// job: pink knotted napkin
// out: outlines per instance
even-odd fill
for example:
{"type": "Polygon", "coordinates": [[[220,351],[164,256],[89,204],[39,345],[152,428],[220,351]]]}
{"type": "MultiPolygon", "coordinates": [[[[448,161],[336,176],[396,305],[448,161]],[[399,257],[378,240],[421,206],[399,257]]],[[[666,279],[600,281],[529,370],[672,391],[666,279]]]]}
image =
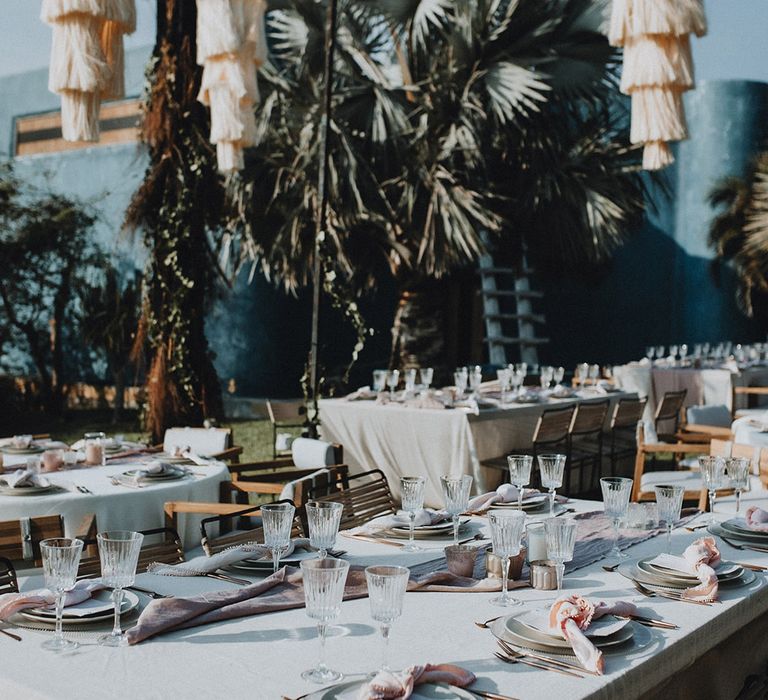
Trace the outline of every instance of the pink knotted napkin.
{"type": "MultiPolygon", "coordinates": [[[[9,593],[0,595],[0,621],[5,621],[18,612],[22,610],[41,607],[53,608],[55,604],[55,595],[47,589],[40,589],[24,593],[9,593]]],[[[93,593],[106,588],[100,580],[89,579],[76,582],[74,588],[65,595],[64,608],[78,604],[92,597],[93,593]]]]}
{"type": "Polygon", "coordinates": [[[682,597],[709,602],[717,599],[718,589],[718,579],[714,568],[720,561],[720,554],[713,537],[705,537],[697,540],[686,548],[682,557],[692,566],[701,583],[696,586],[683,591],[682,597]]]}
{"type": "Polygon", "coordinates": [[[757,506],[753,506],[748,508],[745,514],[745,520],[748,528],[757,531],[764,532],[768,532],[768,511],[765,510],[757,506]]]}
{"type": "Polygon", "coordinates": [[[474,674],[460,667],[449,664],[432,665],[428,664],[412,666],[399,673],[395,673],[388,671],[381,671],[369,682],[362,687],[358,700],[407,700],[411,695],[415,685],[427,683],[442,683],[463,688],[472,684],[476,679],[474,674]]]}
{"type": "Polygon", "coordinates": [[[556,633],[560,632],[571,645],[578,660],[586,670],[599,674],[603,674],[604,662],[602,653],[584,634],[592,622],[606,615],[614,615],[618,617],[630,617],[637,614],[637,608],[633,603],[623,601],[609,602],[600,602],[595,605],[589,600],[575,594],[557,600],[551,607],[549,620],[550,630],[556,633]]]}

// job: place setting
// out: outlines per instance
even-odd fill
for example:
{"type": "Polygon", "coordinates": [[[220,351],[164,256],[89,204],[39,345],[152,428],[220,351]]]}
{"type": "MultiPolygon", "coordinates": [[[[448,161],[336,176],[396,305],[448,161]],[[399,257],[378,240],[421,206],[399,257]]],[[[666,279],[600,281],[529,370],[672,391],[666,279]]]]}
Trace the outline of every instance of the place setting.
{"type": "Polygon", "coordinates": [[[177,463],[170,463],[158,460],[154,460],[139,467],[115,474],[108,477],[113,485],[134,488],[138,488],[175,481],[193,476],[194,473],[184,466],[177,463]]]}
{"type": "Polygon", "coordinates": [[[19,469],[14,472],[6,473],[0,476],[0,495],[15,497],[32,497],[49,495],[65,491],[62,487],[49,481],[44,475],[40,474],[37,467],[28,466],[24,469],[19,469]]]}

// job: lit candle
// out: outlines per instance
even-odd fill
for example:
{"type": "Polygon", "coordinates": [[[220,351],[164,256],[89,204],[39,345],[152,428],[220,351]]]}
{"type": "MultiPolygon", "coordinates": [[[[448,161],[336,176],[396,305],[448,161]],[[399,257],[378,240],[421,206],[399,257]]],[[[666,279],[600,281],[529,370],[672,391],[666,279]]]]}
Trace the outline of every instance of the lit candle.
{"type": "Polygon", "coordinates": [[[547,560],[547,547],[545,529],[543,522],[532,522],[527,525],[526,529],[528,545],[528,562],[547,560]]]}

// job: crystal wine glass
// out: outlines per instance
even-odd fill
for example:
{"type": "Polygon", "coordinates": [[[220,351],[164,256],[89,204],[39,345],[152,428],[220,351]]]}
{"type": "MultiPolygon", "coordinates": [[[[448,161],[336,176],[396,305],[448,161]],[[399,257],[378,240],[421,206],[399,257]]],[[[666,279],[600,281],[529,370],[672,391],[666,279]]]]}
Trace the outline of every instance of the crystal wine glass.
{"type": "Polygon", "coordinates": [[[120,619],[121,607],[125,588],[133,585],[140,552],[144,537],[142,533],[130,531],[109,531],[96,534],[101,565],[101,575],[103,583],[113,589],[114,613],[114,623],[112,632],[99,638],[98,643],[103,646],[124,646],[128,644],[127,638],[121,629],[120,619]]]}
{"type": "Polygon", "coordinates": [[[510,477],[510,482],[518,489],[518,509],[522,511],[523,490],[530,482],[533,458],[529,455],[509,455],[507,459],[510,477]]]}
{"type": "Polygon", "coordinates": [[[558,367],[554,369],[553,378],[556,384],[556,388],[561,388],[565,373],[564,367],[558,367]]]}
{"type": "Polygon", "coordinates": [[[681,512],[685,490],[684,486],[678,485],[656,485],[654,488],[659,515],[659,519],[665,522],[667,533],[667,553],[671,553],[672,547],[672,530],[674,523],[680,519],[681,512]]]}
{"type": "Polygon", "coordinates": [[[604,504],[604,513],[611,519],[614,531],[614,545],[608,556],[620,559],[627,556],[618,547],[619,535],[619,523],[622,517],[626,514],[631,494],[633,483],[632,479],[617,477],[603,477],[600,481],[604,504]]]}
{"type": "Polygon", "coordinates": [[[647,346],[645,350],[645,356],[652,362],[655,355],[655,346],[647,346]]]}
{"type": "Polygon", "coordinates": [[[736,513],[740,512],[741,493],[747,488],[748,484],[751,462],[750,458],[738,457],[727,459],[726,468],[726,473],[731,483],[731,487],[735,489],[736,493],[736,513]]]}
{"type": "Polygon", "coordinates": [[[78,646],[77,642],[65,639],[63,635],[62,621],[65,593],[73,588],[75,584],[83,545],[83,541],[78,539],[58,538],[52,538],[40,541],[40,547],[44,577],[46,586],[55,595],[55,610],[56,620],[54,637],[43,642],[42,647],[49,650],[60,651],[73,649],[78,646]]]}
{"type": "Polygon", "coordinates": [[[414,527],[416,514],[423,508],[424,494],[426,481],[424,477],[418,477],[404,476],[400,478],[401,486],[401,501],[402,509],[409,513],[409,543],[402,550],[412,552],[422,549],[414,542],[414,527]]]}
{"type": "Polygon", "coordinates": [[[289,503],[270,503],[262,505],[261,512],[265,545],[271,549],[273,561],[273,573],[278,572],[280,556],[290,545],[291,533],[295,512],[295,507],[289,503]]]}
{"type": "Polygon", "coordinates": [[[390,671],[388,660],[389,640],[391,625],[402,613],[403,601],[410,573],[409,568],[398,566],[377,565],[379,566],[369,566],[365,570],[371,614],[372,618],[379,623],[383,644],[381,671],[390,671]]]}
{"type": "Polygon", "coordinates": [[[725,477],[725,461],[723,457],[705,455],[698,458],[701,472],[703,485],[707,489],[709,497],[710,516],[707,522],[711,523],[715,523],[714,511],[716,502],[716,492],[718,488],[722,488],[725,477]]]}
{"type": "Polygon", "coordinates": [[[339,681],[344,675],[327,667],[325,657],[325,643],[328,624],[337,618],[340,613],[345,584],[349,568],[349,562],[333,558],[304,560],[300,562],[302,572],[306,612],[309,617],[317,621],[320,644],[320,654],[318,663],[313,669],[302,672],[301,677],[305,680],[320,684],[339,681]]]}
{"type": "Polygon", "coordinates": [[[519,554],[521,546],[521,541],[526,515],[520,511],[499,509],[488,512],[488,520],[490,525],[493,553],[502,559],[502,594],[490,601],[492,604],[504,607],[519,605],[520,601],[508,595],[508,580],[509,558],[519,554]]]}
{"type": "Polygon", "coordinates": [[[582,388],[586,387],[587,385],[589,373],[589,363],[578,363],[576,370],[576,374],[579,380],[579,383],[582,388]]]}
{"type": "Polygon", "coordinates": [[[597,386],[600,375],[600,366],[597,364],[593,364],[589,366],[588,372],[588,376],[593,386],[597,386]]]}
{"type": "Polygon", "coordinates": [[[373,370],[373,391],[378,393],[383,392],[386,387],[387,375],[388,374],[387,370],[379,369],[373,370]]]}
{"type": "Polygon", "coordinates": [[[663,345],[658,345],[660,346],[656,346],[656,355],[657,359],[664,359],[665,355],[664,354],[665,346],[663,345]]]}
{"type": "Polygon", "coordinates": [[[390,397],[393,401],[395,396],[395,391],[398,385],[400,373],[396,368],[392,370],[388,371],[386,381],[387,386],[390,390],[390,397]]]}
{"type": "Polygon", "coordinates": [[[520,395],[525,378],[525,374],[521,371],[516,369],[511,371],[511,375],[510,375],[513,392],[516,397],[520,395]]]}
{"type": "Polygon", "coordinates": [[[678,345],[674,344],[669,346],[669,355],[672,361],[675,362],[677,358],[678,352],[678,345]]]}
{"type": "Polygon", "coordinates": [[[412,395],[415,389],[417,372],[416,368],[408,368],[404,370],[404,374],[405,392],[412,395]]]}
{"type": "Polygon", "coordinates": [[[473,367],[471,372],[469,375],[469,381],[470,387],[472,391],[472,396],[476,401],[479,397],[479,392],[480,386],[482,382],[482,368],[478,365],[473,367]]]}
{"type": "Polygon", "coordinates": [[[310,501],[305,506],[309,533],[310,545],[318,550],[321,560],[327,556],[328,550],[332,549],[335,545],[340,523],[343,507],[341,503],[321,501],[310,501]]]}
{"type": "Polygon", "coordinates": [[[458,368],[454,373],[454,382],[457,388],[459,398],[463,398],[467,388],[468,380],[468,373],[466,367],[458,368]]]}
{"type": "Polygon", "coordinates": [[[420,381],[423,386],[425,394],[427,393],[433,380],[434,369],[431,367],[420,368],[419,374],[420,376],[420,381]]]}
{"type": "Polygon", "coordinates": [[[458,545],[458,535],[461,513],[465,512],[468,506],[469,495],[473,479],[473,477],[468,475],[456,476],[458,477],[446,476],[441,476],[440,479],[445,502],[446,511],[452,516],[454,540],[454,545],[458,545]]]}
{"type": "Polygon", "coordinates": [[[547,545],[547,558],[556,563],[557,585],[558,594],[562,588],[565,562],[572,561],[577,531],[577,522],[572,518],[565,517],[563,518],[550,518],[545,521],[545,530],[547,545]]]}
{"type": "Polygon", "coordinates": [[[550,516],[554,516],[554,508],[556,489],[562,486],[564,471],[566,463],[566,455],[560,454],[546,454],[537,456],[538,463],[541,476],[541,485],[549,490],[550,502],[550,516]]]}
{"type": "Polygon", "coordinates": [[[688,354],[688,345],[684,343],[679,346],[679,354],[681,362],[684,363],[688,354]]]}
{"type": "Polygon", "coordinates": [[[552,381],[554,372],[554,368],[550,366],[542,366],[540,369],[540,384],[542,389],[544,390],[548,389],[552,381]]]}
{"type": "Polygon", "coordinates": [[[502,368],[497,370],[497,378],[500,388],[500,401],[503,405],[506,401],[507,394],[511,386],[512,372],[507,368],[502,368]]]}
{"type": "Polygon", "coordinates": [[[523,376],[523,380],[527,375],[528,367],[528,364],[525,362],[519,362],[521,363],[516,363],[514,366],[515,370],[521,372],[523,376]]]}

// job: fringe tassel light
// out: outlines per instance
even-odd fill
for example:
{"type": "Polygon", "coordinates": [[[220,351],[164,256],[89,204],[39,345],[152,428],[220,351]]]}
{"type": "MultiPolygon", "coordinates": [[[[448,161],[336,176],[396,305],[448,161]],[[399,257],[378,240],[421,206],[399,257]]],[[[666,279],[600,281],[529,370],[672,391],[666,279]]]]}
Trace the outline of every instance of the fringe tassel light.
{"type": "Polygon", "coordinates": [[[694,88],[694,74],[689,35],[693,33],[700,37],[706,33],[706,22],[702,0],[614,0],[609,27],[609,40],[612,45],[625,48],[620,90],[631,97],[632,113],[630,139],[633,143],[644,143],[643,168],[649,170],[661,169],[674,161],[668,142],[688,138],[682,93],[694,88]]]}
{"type": "Polygon", "coordinates": [[[62,96],[62,137],[69,141],[97,141],[99,137],[99,111],[102,98],[115,98],[124,96],[123,57],[123,34],[134,32],[136,19],[135,0],[42,0],[41,19],[52,27],[52,41],[48,89],[62,96]]]}
{"type": "Polygon", "coordinates": [[[197,33],[197,62],[204,67],[198,99],[211,109],[211,142],[216,144],[219,170],[226,172],[243,169],[243,147],[255,145],[256,131],[254,107],[258,99],[257,70],[266,58],[266,39],[264,21],[266,0],[198,0],[197,33]]]}

